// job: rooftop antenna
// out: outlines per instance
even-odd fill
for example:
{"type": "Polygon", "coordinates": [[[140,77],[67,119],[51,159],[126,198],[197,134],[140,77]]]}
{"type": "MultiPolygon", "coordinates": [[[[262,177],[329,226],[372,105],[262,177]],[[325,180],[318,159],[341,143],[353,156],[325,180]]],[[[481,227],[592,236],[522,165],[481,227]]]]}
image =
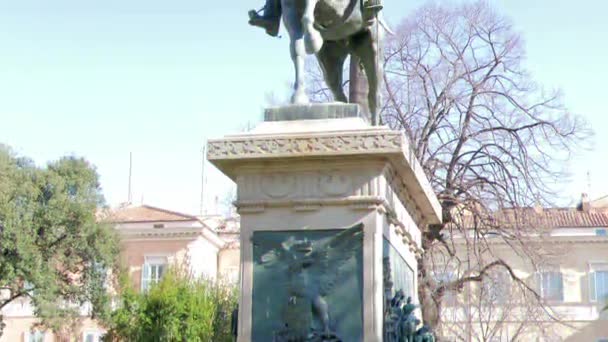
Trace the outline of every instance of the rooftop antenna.
{"type": "Polygon", "coordinates": [[[586,192],[591,198],[591,177],[590,170],[587,170],[587,187],[586,192]]]}
{"type": "Polygon", "coordinates": [[[132,202],[132,152],[130,152],[129,157],[129,168],[128,187],[128,199],[127,203],[130,205],[132,202]]]}
{"type": "Polygon", "coordinates": [[[205,176],[205,172],[206,148],[206,144],[204,144],[202,150],[202,157],[201,178],[201,183],[200,204],[200,214],[201,216],[205,214],[204,199],[205,192],[204,191],[206,180],[205,176]]]}

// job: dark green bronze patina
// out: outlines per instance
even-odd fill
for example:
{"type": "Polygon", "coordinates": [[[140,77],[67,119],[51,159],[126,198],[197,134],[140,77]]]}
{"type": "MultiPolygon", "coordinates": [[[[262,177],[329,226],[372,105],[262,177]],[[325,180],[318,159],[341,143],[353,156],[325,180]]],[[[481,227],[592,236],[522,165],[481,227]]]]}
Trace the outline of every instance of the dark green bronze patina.
{"type": "Polygon", "coordinates": [[[388,241],[384,240],[383,276],[384,288],[384,325],[383,342],[434,342],[435,338],[428,327],[424,325],[418,328],[421,322],[415,315],[414,312],[417,306],[412,303],[413,289],[413,270],[388,241]]]}
{"type": "Polygon", "coordinates": [[[290,232],[255,232],[253,236],[253,255],[254,259],[253,286],[252,341],[256,342],[327,341],[362,341],[362,223],[347,230],[317,230],[290,232]]]}
{"type": "Polygon", "coordinates": [[[325,80],[336,102],[348,102],[343,86],[343,64],[349,55],[358,58],[366,75],[368,87],[367,105],[372,125],[379,125],[378,115],[382,77],[382,49],[380,45],[383,32],[380,27],[388,29],[381,16],[382,2],[377,0],[267,0],[262,11],[249,10],[249,24],[263,28],[271,36],[278,36],[281,16],[290,38],[290,52],[295,70],[294,90],[291,100],[292,104],[307,104],[309,100],[305,90],[304,61],[307,55],[315,54],[323,72],[325,80]]]}

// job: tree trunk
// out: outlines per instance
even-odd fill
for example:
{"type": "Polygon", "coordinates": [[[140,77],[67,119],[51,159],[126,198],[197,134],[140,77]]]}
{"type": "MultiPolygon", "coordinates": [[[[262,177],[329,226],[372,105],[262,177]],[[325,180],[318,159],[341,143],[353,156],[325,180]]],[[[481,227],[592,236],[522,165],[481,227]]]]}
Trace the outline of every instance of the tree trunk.
{"type": "Polygon", "coordinates": [[[431,328],[434,333],[438,325],[440,317],[439,312],[441,308],[434,302],[432,295],[432,290],[430,284],[432,280],[428,278],[427,270],[425,256],[418,260],[418,273],[419,277],[418,282],[418,294],[423,323],[431,328]]]}

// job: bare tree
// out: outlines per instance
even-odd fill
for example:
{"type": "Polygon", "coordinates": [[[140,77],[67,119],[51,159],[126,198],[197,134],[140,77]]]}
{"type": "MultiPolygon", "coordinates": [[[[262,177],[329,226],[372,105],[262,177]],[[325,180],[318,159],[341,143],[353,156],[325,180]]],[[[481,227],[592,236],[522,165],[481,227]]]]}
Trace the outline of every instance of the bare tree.
{"type": "Polygon", "coordinates": [[[521,38],[513,29],[508,20],[495,13],[485,1],[451,7],[431,5],[421,8],[403,22],[396,34],[386,43],[385,60],[386,103],[384,117],[392,126],[403,130],[415,147],[415,151],[440,200],[444,214],[444,224],[433,227],[424,235],[423,246],[427,253],[419,263],[420,286],[418,295],[423,302],[425,321],[436,326],[440,320],[441,298],[446,288],[461,288],[467,282],[480,282],[494,268],[504,268],[517,283],[525,284],[508,263],[493,252],[493,245],[488,242],[489,235],[511,248],[515,255],[530,263],[532,268],[549,252],[541,243],[530,243],[531,229],[549,228],[541,222],[535,222],[535,211],[522,209],[550,203],[557,197],[552,186],[564,178],[562,167],[579,141],[586,136],[586,125],[564,108],[558,92],[546,93],[533,81],[522,65],[524,55],[521,38]],[[451,283],[438,285],[427,271],[427,264],[436,253],[445,253],[460,265],[467,265],[468,269],[451,283]],[[454,243],[457,238],[466,242],[465,255],[458,255],[454,243]]]}
{"type": "Polygon", "coordinates": [[[565,175],[563,165],[589,134],[586,124],[566,109],[559,92],[545,92],[531,77],[522,64],[525,58],[522,39],[507,19],[496,13],[485,1],[454,5],[426,5],[408,16],[385,43],[384,79],[386,87],[382,109],[383,122],[405,132],[441,203],[444,215],[443,224],[430,227],[423,237],[424,256],[418,263],[419,283],[418,289],[425,323],[435,328],[440,324],[444,294],[449,291],[461,292],[469,284],[479,284],[496,269],[501,269],[548,315],[555,319],[526,279],[514,269],[509,258],[503,258],[496,250],[496,246],[505,247],[531,270],[552,251],[542,240],[530,237],[542,235],[548,227],[532,209],[536,206],[551,205],[557,197],[554,185],[563,182],[565,175]],[[437,281],[432,271],[439,256],[459,270],[450,281],[437,281]]]}
{"type": "MultiPolygon", "coordinates": [[[[442,319],[436,331],[444,340],[453,341],[475,341],[479,342],[504,341],[526,341],[532,337],[536,338],[541,337],[555,339],[555,335],[539,326],[539,322],[551,322],[560,318],[551,311],[547,311],[544,305],[530,288],[536,287],[532,281],[524,282],[512,281],[511,275],[504,268],[492,268],[480,282],[468,282],[461,291],[454,289],[447,289],[442,300],[443,304],[441,315],[442,319]]],[[[440,274],[446,270],[433,269],[432,271],[440,274]]],[[[518,278],[527,278],[519,273],[518,278]]],[[[448,283],[454,279],[447,279],[448,283]]],[[[464,272],[469,271],[463,267],[464,272]]]]}

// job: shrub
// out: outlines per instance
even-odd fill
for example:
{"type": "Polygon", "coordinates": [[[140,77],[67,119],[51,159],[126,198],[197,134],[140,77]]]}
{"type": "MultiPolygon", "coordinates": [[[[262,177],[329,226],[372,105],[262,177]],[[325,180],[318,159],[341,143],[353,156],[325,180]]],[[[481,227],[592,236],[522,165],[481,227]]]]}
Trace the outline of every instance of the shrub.
{"type": "MultiPolygon", "coordinates": [[[[174,269],[170,269],[163,277],[161,281],[153,286],[146,293],[136,293],[132,287],[128,285],[122,286],[119,304],[107,323],[109,330],[105,341],[158,341],[227,342],[232,340],[230,328],[230,315],[236,304],[236,290],[228,284],[207,279],[194,279],[174,269]]],[[[125,276],[121,284],[127,284],[128,280],[125,276]]]]}

